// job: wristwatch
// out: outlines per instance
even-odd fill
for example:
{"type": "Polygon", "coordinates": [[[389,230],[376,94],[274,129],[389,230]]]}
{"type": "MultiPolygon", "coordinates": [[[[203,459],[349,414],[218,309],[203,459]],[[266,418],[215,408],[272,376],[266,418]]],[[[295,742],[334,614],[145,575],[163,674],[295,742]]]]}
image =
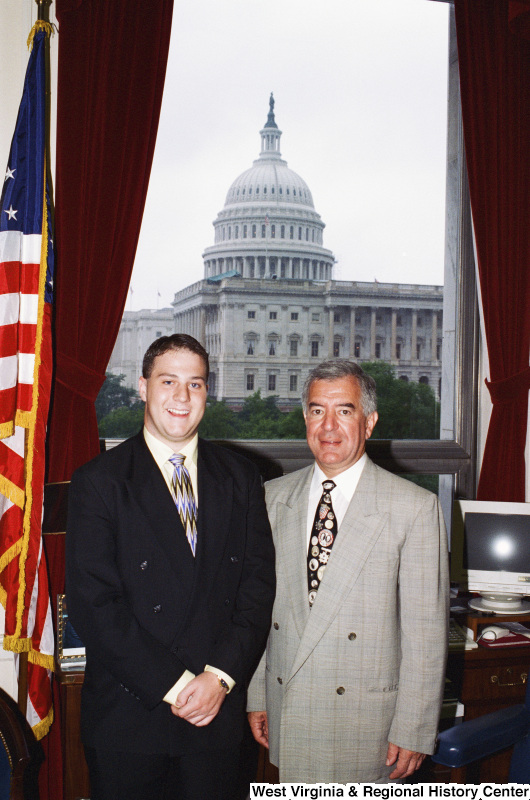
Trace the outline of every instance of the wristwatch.
{"type": "Polygon", "coordinates": [[[232,689],[229,684],[223,675],[225,675],[225,673],[220,674],[215,668],[207,664],[204,669],[204,670],[208,672],[212,672],[217,678],[221,687],[225,690],[228,695],[232,689]]]}

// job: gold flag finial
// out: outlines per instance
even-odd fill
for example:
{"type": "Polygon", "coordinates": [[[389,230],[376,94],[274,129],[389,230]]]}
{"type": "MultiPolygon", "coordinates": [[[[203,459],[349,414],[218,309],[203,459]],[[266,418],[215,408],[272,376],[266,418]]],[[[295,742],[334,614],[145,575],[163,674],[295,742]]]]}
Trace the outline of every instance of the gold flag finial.
{"type": "Polygon", "coordinates": [[[50,23],[41,19],[38,19],[32,28],[28,37],[27,43],[28,49],[32,50],[34,36],[35,36],[38,30],[44,30],[49,38],[54,32],[54,26],[50,23]]]}

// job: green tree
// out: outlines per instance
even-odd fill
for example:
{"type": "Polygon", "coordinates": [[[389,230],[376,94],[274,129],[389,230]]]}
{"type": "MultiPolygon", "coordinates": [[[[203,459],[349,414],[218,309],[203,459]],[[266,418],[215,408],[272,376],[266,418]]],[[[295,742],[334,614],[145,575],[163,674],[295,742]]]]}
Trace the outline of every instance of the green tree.
{"type": "Polygon", "coordinates": [[[238,438],[238,419],[236,414],[229,408],[224,400],[218,401],[214,399],[209,399],[205,411],[205,413],[199,427],[199,434],[206,439],[231,439],[238,438]]]}
{"type": "Polygon", "coordinates": [[[137,393],[134,389],[121,385],[125,378],[124,374],[116,375],[107,372],[105,380],[100,390],[95,404],[98,423],[112,411],[123,407],[130,408],[140,404],[137,393]]]}
{"type": "Polygon", "coordinates": [[[276,404],[276,397],[272,396],[262,399],[260,389],[246,399],[242,408],[238,415],[239,438],[248,439],[266,439],[279,438],[278,426],[282,415],[276,404]]]}
{"type": "Polygon", "coordinates": [[[137,433],[141,428],[143,424],[144,414],[144,407],[143,403],[137,403],[136,406],[115,408],[98,423],[99,433],[102,438],[127,438],[137,433]]]}
{"type": "Polygon", "coordinates": [[[410,381],[404,381],[396,377],[394,369],[391,364],[381,361],[363,363],[362,368],[375,379],[377,388],[379,419],[371,438],[388,439],[439,439],[440,407],[430,386],[410,381]]]}
{"type": "Polygon", "coordinates": [[[283,414],[278,424],[279,438],[286,439],[306,439],[306,430],[302,407],[301,405],[287,413],[283,414]]]}

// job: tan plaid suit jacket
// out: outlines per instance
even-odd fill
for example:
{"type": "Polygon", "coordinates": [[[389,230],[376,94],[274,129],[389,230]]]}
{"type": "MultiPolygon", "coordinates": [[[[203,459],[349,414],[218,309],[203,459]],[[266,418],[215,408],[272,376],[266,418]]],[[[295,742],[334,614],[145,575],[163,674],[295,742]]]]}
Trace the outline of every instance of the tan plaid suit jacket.
{"type": "Polygon", "coordinates": [[[310,612],[307,595],[307,508],[312,466],[266,484],[267,506],[275,541],[277,560],[277,591],[267,649],[250,686],[248,709],[268,712],[271,762],[279,767],[281,782],[363,782],[386,781],[392,769],[385,766],[388,742],[417,752],[433,753],[443,690],[447,644],[449,582],[446,533],[438,501],[434,495],[381,469],[368,459],[341,527],[314,604],[310,612]]]}

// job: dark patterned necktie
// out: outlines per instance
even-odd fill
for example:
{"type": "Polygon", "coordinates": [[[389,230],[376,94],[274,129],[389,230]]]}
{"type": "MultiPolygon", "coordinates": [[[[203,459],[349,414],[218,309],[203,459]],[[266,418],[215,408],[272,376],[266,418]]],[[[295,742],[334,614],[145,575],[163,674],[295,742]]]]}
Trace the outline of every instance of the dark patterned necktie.
{"type": "Polygon", "coordinates": [[[330,556],[332,547],[338,531],[338,526],[331,499],[331,492],[337,485],[331,480],[326,480],[322,483],[323,493],[317,507],[309,544],[307,561],[308,567],[308,575],[309,607],[313,605],[317,592],[330,556]]]}
{"type": "Polygon", "coordinates": [[[174,466],[173,484],[174,500],[176,505],[193,554],[195,556],[197,537],[197,508],[190,476],[188,471],[184,464],[185,457],[181,454],[175,454],[168,459],[174,466]]]}

